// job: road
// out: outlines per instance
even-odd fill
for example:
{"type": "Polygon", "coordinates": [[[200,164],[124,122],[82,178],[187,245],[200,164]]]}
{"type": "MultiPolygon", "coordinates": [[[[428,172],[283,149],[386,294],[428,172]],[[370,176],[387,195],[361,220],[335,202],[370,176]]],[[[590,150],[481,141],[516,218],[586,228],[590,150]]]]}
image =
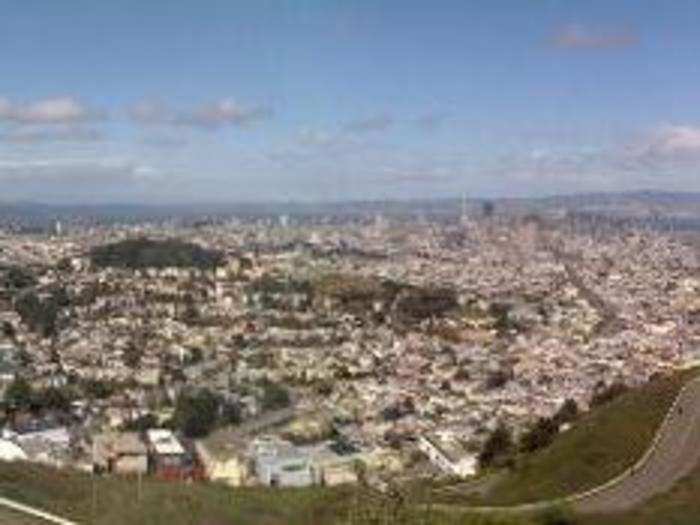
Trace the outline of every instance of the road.
{"type": "Polygon", "coordinates": [[[589,496],[572,498],[575,509],[583,513],[613,512],[631,509],[655,495],[667,492],[679,480],[689,474],[700,463],[700,379],[695,379],[689,383],[680,395],[668,415],[657,436],[657,440],[645,457],[619,481],[589,496]]]}
{"type": "Polygon", "coordinates": [[[575,255],[569,254],[562,251],[558,248],[550,245],[548,248],[550,252],[554,257],[556,261],[564,265],[565,271],[568,279],[579,291],[580,295],[597,311],[601,319],[596,328],[597,334],[605,337],[612,336],[621,330],[624,325],[620,319],[617,310],[609,303],[587,285],[576,269],[576,265],[581,263],[580,257],[575,255]]]}

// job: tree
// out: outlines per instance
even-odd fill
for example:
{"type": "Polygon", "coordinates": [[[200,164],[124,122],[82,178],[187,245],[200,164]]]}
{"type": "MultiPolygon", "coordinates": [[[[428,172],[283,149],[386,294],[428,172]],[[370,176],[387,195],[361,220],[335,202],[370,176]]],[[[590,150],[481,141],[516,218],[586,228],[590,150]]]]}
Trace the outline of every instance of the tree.
{"type": "Polygon", "coordinates": [[[5,283],[5,287],[11,290],[18,290],[36,285],[37,280],[32,272],[24,268],[17,266],[11,266],[6,272],[4,279],[5,283]]]}
{"type": "Polygon", "coordinates": [[[145,414],[133,420],[128,421],[124,426],[124,430],[128,431],[139,432],[144,432],[150,429],[158,427],[158,421],[156,417],[152,414],[145,414]]]}
{"type": "Polygon", "coordinates": [[[52,298],[42,301],[34,292],[29,292],[21,295],[15,302],[15,309],[22,319],[22,320],[31,330],[39,332],[45,337],[49,337],[55,334],[56,330],[56,323],[58,315],[59,307],[58,303],[52,298]]]}
{"type": "Polygon", "coordinates": [[[520,449],[522,452],[531,453],[542,448],[544,448],[551,444],[558,432],[558,425],[552,418],[539,418],[535,424],[526,432],[521,436],[520,443],[520,449]]]}
{"type": "Polygon", "coordinates": [[[27,367],[32,364],[33,360],[34,360],[31,354],[25,349],[21,348],[17,353],[17,359],[19,363],[22,367],[27,367]]]}
{"type": "Polygon", "coordinates": [[[50,387],[38,393],[35,397],[35,404],[40,407],[52,410],[57,410],[67,412],[70,410],[72,398],[72,393],[69,389],[63,388],[50,387]]]}
{"type": "Polygon", "coordinates": [[[596,407],[610,402],[624,393],[629,389],[624,383],[618,382],[613,383],[609,386],[607,386],[601,382],[596,387],[590,403],[591,407],[596,407]]]}
{"type": "Polygon", "coordinates": [[[262,404],[264,410],[273,410],[287,408],[291,403],[291,399],[288,391],[282,386],[270,381],[265,380],[262,385],[263,389],[262,404]]]}
{"type": "Polygon", "coordinates": [[[111,383],[95,379],[85,379],[82,384],[82,388],[85,395],[91,398],[98,399],[105,399],[111,396],[114,392],[114,387],[111,383]]]}
{"type": "Polygon", "coordinates": [[[187,392],[181,393],[176,403],[174,418],[176,427],[182,431],[184,435],[190,438],[199,438],[208,435],[214,428],[218,420],[220,407],[221,403],[219,398],[207,389],[201,389],[195,393],[187,392]]]}
{"type": "Polygon", "coordinates": [[[220,409],[221,414],[220,419],[222,424],[236,425],[240,424],[242,417],[242,413],[241,408],[239,404],[234,402],[226,402],[228,403],[223,403],[220,409]]]}
{"type": "Polygon", "coordinates": [[[479,462],[482,468],[494,466],[503,466],[512,458],[514,447],[512,432],[502,421],[497,426],[485,441],[479,456],[479,462]]]}
{"type": "Polygon", "coordinates": [[[578,406],[575,400],[570,398],[565,400],[565,401],[560,408],[553,418],[555,422],[558,426],[567,423],[571,423],[578,418],[579,410],[578,406]]]}
{"type": "Polygon", "coordinates": [[[11,338],[9,339],[14,339],[16,335],[16,330],[13,324],[9,321],[4,321],[2,325],[2,334],[6,337],[11,338]]]}
{"type": "Polygon", "coordinates": [[[13,408],[22,409],[28,409],[32,404],[34,400],[34,393],[30,384],[22,377],[17,377],[10,384],[5,391],[4,400],[7,405],[13,408]]]}
{"type": "Polygon", "coordinates": [[[501,388],[510,380],[513,378],[512,370],[506,370],[501,368],[497,370],[489,373],[486,379],[485,385],[486,389],[491,390],[501,388]]]}
{"type": "Polygon", "coordinates": [[[141,359],[143,355],[143,351],[132,341],[130,341],[124,350],[123,357],[123,361],[126,366],[130,368],[135,369],[140,365],[141,359]]]}
{"type": "Polygon", "coordinates": [[[198,364],[202,362],[204,358],[204,353],[202,349],[198,347],[194,347],[190,349],[190,353],[188,363],[193,365],[198,364]]]}

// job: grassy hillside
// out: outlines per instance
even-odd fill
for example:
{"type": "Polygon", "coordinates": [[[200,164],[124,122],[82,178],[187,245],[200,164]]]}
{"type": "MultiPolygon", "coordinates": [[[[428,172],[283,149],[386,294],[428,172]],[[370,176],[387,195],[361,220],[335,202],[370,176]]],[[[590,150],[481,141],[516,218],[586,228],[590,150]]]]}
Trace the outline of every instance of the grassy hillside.
{"type": "Polygon", "coordinates": [[[31,517],[24,514],[7,509],[2,508],[0,511],[0,524],[15,525],[47,525],[46,521],[31,517]]]}
{"type": "MultiPolygon", "coordinates": [[[[415,508],[412,497],[389,498],[355,488],[335,489],[318,488],[287,490],[259,488],[236,489],[210,484],[181,484],[144,480],[139,500],[136,480],[115,477],[96,478],[93,503],[93,480],[89,475],[67,470],[57,470],[29,464],[3,463],[0,467],[0,494],[84,524],[107,525],[161,525],[369,525],[547,525],[554,523],[547,515],[524,518],[509,516],[469,516],[453,511],[441,513],[434,509],[415,508]]],[[[19,517],[0,508],[0,523],[36,524],[33,520],[19,517]]]]}
{"type": "Polygon", "coordinates": [[[603,483],[621,473],[639,459],[647,449],[673,400],[685,382],[699,373],[697,369],[677,373],[671,377],[656,379],[638,388],[631,390],[610,402],[582,416],[569,431],[558,436],[554,443],[545,449],[519,460],[514,470],[500,477],[477,503],[491,505],[508,505],[556,498],[587,490],[603,483]]]}
{"type": "Polygon", "coordinates": [[[248,489],[233,491],[221,486],[206,484],[181,484],[144,480],[139,501],[137,481],[120,478],[95,478],[93,503],[93,481],[90,476],[76,472],[51,469],[29,464],[3,464],[0,468],[0,494],[80,522],[109,525],[146,523],[155,525],[206,524],[213,525],[235,523],[268,524],[314,524],[329,523],[343,498],[342,492],[325,490],[284,490],[276,491],[248,489]]]}

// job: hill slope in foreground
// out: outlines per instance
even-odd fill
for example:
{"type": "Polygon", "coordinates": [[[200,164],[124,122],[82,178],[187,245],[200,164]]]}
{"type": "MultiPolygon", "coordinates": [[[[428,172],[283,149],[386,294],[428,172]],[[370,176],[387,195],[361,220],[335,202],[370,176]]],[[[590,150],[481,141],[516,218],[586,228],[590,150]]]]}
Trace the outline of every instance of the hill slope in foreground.
{"type": "Polygon", "coordinates": [[[620,474],[639,460],[646,451],[672,403],[685,383],[699,374],[700,370],[693,369],[679,372],[669,377],[658,378],[627,392],[582,416],[569,431],[559,435],[550,446],[534,454],[521,458],[513,471],[500,477],[485,495],[472,503],[483,505],[501,506],[549,500],[583,492],[601,485],[620,474]]]}
{"type": "MultiPolygon", "coordinates": [[[[249,524],[253,525],[382,523],[465,525],[547,525],[552,523],[586,525],[621,525],[696,524],[700,515],[700,467],[667,494],[651,500],[632,512],[610,516],[584,516],[569,518],[554,515],[518,516],[477,516],[464,514],[459,504],[451,511],[438,513],[415,508],[411,503],[418,500],[407,494],[403,499],[374,498],[356,488],[332,489],[317,488],[292,490],[248,489],[233,490],[213,484],[181,484],[144,480],[140,492],[136,481],[122,478],[93,478],[79,472],[51,469],[30,464],[9,463],[0,465],[0,495],[20,501],[77,521],[105,525],[130,524],[208,525],[249,524]]],[[[582,417],[572,430],[562,435],[549,447],[523,461],[516,471],[502,478],[480,504],[507,504],[553,498],[587,489],[607,481],[636,461],[644,452],[671,403],[684,383],[699,372],[687,371],[669,378],[659,379],[632,391],[582,417]]],[[[0,513],[0,523],[6,523],[4,514],[0,513]]]]}

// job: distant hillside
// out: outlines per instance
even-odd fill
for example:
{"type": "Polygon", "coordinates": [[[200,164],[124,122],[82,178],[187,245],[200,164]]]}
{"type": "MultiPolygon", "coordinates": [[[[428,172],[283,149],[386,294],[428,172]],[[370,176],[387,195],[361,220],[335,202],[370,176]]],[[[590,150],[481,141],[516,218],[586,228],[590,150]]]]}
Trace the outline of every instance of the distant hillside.
{"type": "Polygon", "coordinates": [[[174,239],[162,240],[154,240],[141,238],[126,240],[97,247],[90,251],[91,262],[100,267],[111,267],[135,269],[172,267],[209,269],[221,263],[224,255],[217,251],[206,249],[198,245],[174,239]]]}
{"type": "Polygon", "coordinates": [[[67,226],[73,221],[79,224],[83,221],[103,223],[131,223],[146,220],[179,220],[184,224],[194,224],[202,221],[215,223],[233,215],[244,220],[256,220],[286,215],[300,219],[323,217],[338,220],[353,218],[369,218],[377,214],[400,218],[421,216],[439,220],[455,217],[464,211],[475,217],[483,216],[486,204],[492,207],[496,215],[521,215],[529,213],[552,213],[558,216],[565,212],[628,218],[654,218],[673,217],[683,219],[700,219],[700,192],[673,192],[648,190],[621,192],[598,192],[552,195],[537,197],[502,197],[484,198],[474,195],[464,201],[458,196],[433,198],[337,201],[234,202],[226,203],[187,203],[159,205],[143,204],[48,204],[25,202],[0,202],[0,226],[4,220],[12,225],[18,219],[44,233],[51,230],[54,219],[62,219],[67,226]]]}

